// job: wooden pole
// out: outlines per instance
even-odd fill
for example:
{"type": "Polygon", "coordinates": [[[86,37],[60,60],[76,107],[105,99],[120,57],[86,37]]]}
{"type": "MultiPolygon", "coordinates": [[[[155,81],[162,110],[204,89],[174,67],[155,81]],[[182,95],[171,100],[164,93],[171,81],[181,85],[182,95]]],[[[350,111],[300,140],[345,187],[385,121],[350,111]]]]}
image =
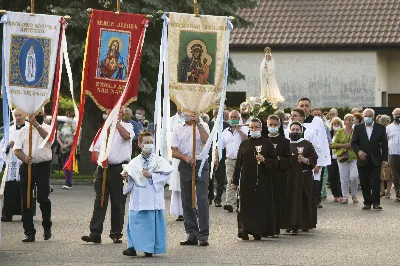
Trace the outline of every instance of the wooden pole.
{"type": "Polygon", "coordinates": [[[117,11],[114,13],[119,14],[120,12],[120,0],[117,0],[117,5],[116,3],[117,7],[117,11]]]}
{"type": "MultiPolygon", "coordinates": [[[[101,201],[100,204],[102,208],[104,206],[105,192],[106,181],[107,175],[107,171],[108,165],[107,163],[106,167],[103,168],[103,172],[102,187],[101,201]]],[[[107,133],[106,143],[108,143],[108,140],[110,132],[110,128],[108,128],[107,133]]]]}
{"type": "Polygon", "coordinates": [[[35,0],[31,0],[31,5],[30,10],[31,8],[30,12],[31,10],[30,14],[33,15],[34,15],[35,11],[35,0]]]}
{"type": "Polygon", "coordinates": [[[196,166],[196,129],[196,125],[195,121],[192,122],[193,134],[192,148],[193,150],[192,157],[194,161],[194,163],[192,166],[192,208],[195,208],[196,203],[195,190],[195,184],[196,166]]]}
{"type": "MultiPolygon", "coordinates": [[[[32,164],[28,164],[28,175],[27,194],[27,209],[30,209],[31,205],[31,182],[32,176],[32,164]]],[[[28,148],[29,146],[28,152],[28,156],[31,157],[32,155],[32,123],[30,123],[29,128],[29,141],[28,148]]]]}
{"type": "Polygon", "coordinates": [[[194,0],[194,15],[199,16],[198,9],[198,0],[194,0]]]}

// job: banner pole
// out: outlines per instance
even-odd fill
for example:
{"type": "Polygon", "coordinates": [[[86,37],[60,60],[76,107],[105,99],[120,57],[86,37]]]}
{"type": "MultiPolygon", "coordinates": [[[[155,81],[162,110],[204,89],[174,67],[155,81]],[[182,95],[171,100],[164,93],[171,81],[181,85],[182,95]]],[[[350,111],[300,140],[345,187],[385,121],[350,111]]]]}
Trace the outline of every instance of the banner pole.
{"type": "MultiPolygon", "coordinates": [[[[106,179],[107,175],[108,163],[107,163],[106,167],[103,168],[103,174],[102,185],[101,196],[101,200],[100,204],[102,208],[104,205],[105,193],[106,179]]],[[[110,128],[108,128],[107,133],[106,143],[108,143],[108,140],[110,132],[110,128]]]]}
{"type": "Polygon", "coordinates": [[[31,0],[31,8],[30,6],[31,11],[30,9],[31,13],[29,14],[34,15],[35,11],[35,0],[31,0]]]}
{"type": "Polygon", "coordinates": [[[120,0],[117,0],[116,7],[117,7],[117,11],[114,13],[119,14],[120,12],[120,0]]]}
{"type": "Polygon", "coordinates": [[[198,9],[198,0],[194,0],[194,14],[195,16],[199,16],[198,9]]]}
{"type": "MultiPolygon", "coordinates": [[[[27,209],[30,209],[31,205],[31,184],[32,168],[32,164],[28,164],[28,175],[27,194],[27,209]]],[[[31,157],[32,155],[32,123],[30,123],[29,128],[29,143],[28,156],[31,157]]]]}
{"type": "Polygon", "coordinates": [[[195,194],[195,184],[196,166],[196,156],[195,158],[196,150],[196,124],[194,120],[192,123],[193,132],[193,136],[192,149],[193,150],[192,157],[194,161],[193,165],[192,166],[192,208],[195,208],[195,203],[196,199],[195,194]]]}

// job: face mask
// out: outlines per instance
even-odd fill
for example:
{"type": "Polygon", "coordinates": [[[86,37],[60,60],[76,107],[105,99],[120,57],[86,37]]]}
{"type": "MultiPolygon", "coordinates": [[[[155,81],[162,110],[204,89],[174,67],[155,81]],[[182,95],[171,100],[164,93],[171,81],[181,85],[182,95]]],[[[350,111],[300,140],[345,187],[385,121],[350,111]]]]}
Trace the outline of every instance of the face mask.
{"type": "Polygon", "coordinates": [[[275,128],[274,126],[274,128],[270,127],[268,127],[268,131],[272,134],[274,134],[272,135],[278,134],[279,130],[279,128],[275,128]]]}
{"type": "Polygon", "coordinates": [[[393,116],[393,118],[396,123],[400,123],[400,116],[393,116]]]}
{"type": "Polygon", "coordinates": [[[239,124],[239,120],[230,120],[230,125],[233,126],[237,124],[239,124]]]}
{"type": "Polygon", "coordinates": [[[192,117],[189,115],[184,115],[183,117],[184,121],[186,121],[187,122],[192,120],[192,117]]]}
{"type": "Polygon", "coordinates": [[[72,123],[73,119],[71,117],[67,117],[66,119],[66,123],[72,123]]]}
{"type": "Polygon", "coordinates": [[[373,118],[371,117],[366,117],[365,116],[364,121],[367,125],[371,125],[373,122],[373,118]]]}
{"type": "Polygon", "coordinates": [[[340,128],[340,126],[333,126],[333,130],[336,131],[338,131],[340,128]]]}
{"type": "Polygon", "coordinates": [[[297,141],[303,137],[303,133],[295,132],[291,133],[289,133],[289,136],[290,140],[295,141],[297,141]]]}
{"type": "Polygon", "coordinates": [[[105,120],[106,120],[108,116],[107,114],[103,114],[102,116],[104,121],[105,120]]]}
{"type": "Polygon", "coordinates": [[[143,118],[143,116],[139,114],[136,114],[135,116],[138,120],[142,120],[143,118]]]}
{"type": "Polygon", "coordinates": [[[43,124],[44,120],[44,116],[40,115],[36,115],[38,116],[35,116],[36,121],[41,125],[43,124]]]}
{"type": "Polygon", "coordinates": [[[250,134],[251,138],[257,138],[261,137],[261,131],[250,131],[250,134]]]}
{"type": "Polygon", "coordinates": [[[145,154],[149,154],[153,152],[154,145],[152,144],[143,144],[142,152],[147,153],[145,154]]]}

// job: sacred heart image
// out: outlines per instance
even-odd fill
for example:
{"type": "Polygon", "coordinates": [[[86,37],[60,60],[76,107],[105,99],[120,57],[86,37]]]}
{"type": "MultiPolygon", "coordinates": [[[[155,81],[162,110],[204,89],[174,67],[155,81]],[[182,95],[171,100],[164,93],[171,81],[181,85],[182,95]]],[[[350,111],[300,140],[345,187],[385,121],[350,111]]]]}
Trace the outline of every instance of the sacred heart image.
{"type": "Polygon", "coordinates": [[[126,81],[127,77],[127,68],[129,60],[129,54],[131,42],[131,36],[130,32],[118,31],[111,30],[101,29],[97,72],[97,77],[107,79],[114,79],[124,81],[126,81]]]}
{"type": "Polygon", "coordinates": [[[51,49],[51,39],[47,38],[26,36],[16,35],[12,35],[11,38],[10,73],[9,85],[12,86],[29,87],[33,87],[41,89],[47,89],[49,80],[49,73],[51,49]]]}
{"type": "Polygon", "coordinates": [[[178,77],[179,82],[184,83],[189,83],[205,85],[214,85],[215,79],[215,60],[217,45],[217,34],[213,33],[204,33],[198,32],[182,31],[180,34],[179,46],[178,77]]]}

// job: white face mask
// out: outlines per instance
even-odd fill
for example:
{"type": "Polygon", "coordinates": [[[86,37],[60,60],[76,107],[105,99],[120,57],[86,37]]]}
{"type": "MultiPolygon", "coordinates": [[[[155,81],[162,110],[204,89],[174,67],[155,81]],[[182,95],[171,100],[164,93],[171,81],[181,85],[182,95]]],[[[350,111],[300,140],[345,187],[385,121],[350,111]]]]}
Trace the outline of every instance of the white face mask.
{"type": "Polygon", "coordinates": [[[71,117],[67,117],[66,119],[66,123],[72,123],[73,119],[71,117]]]}
{"type": "Polygon", "coordinates": [[[143,148],[142,149],[143,153],[148,154],[152,153],[154,148],[154,144],[143,144],[143,148]]]}
{"type": "Polygon", "coordinates": [[[333,126],[333,130],[336,131],[337,131],[342,127],[338,126],[333,126]]]}

